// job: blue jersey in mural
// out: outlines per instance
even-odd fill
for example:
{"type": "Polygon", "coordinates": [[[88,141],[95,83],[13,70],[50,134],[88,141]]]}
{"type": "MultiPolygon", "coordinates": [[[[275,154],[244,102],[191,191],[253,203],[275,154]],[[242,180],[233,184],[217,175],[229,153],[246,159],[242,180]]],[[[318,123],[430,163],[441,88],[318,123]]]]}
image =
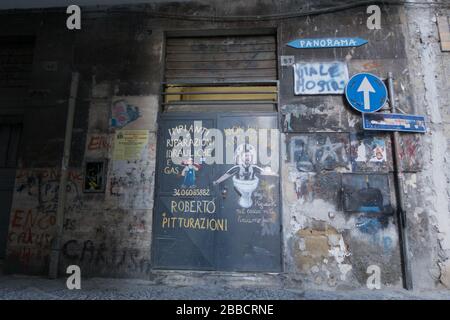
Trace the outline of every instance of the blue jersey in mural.
{"type": "Polygon", "coordinates": [[[184,178],[182,186],[185,187],[195,187],[196,183],[196,171],[198,171],[200,167],[200,165],[193,163],[192,159],[182,163],[185,165],[185,166],[181,174],[184,178]]]}

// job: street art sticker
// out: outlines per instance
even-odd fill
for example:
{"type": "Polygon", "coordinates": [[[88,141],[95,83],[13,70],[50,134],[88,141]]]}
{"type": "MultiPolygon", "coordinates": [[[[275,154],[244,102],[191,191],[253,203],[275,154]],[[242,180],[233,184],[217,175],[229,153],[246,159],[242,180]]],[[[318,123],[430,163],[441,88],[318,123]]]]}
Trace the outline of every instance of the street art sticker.
{"type": "Polygon", "coordinates": [[[120,130],[116,132],[114,145],[114,149],[113,160],[138,160],[144,157],[143,153],[146,145],[148,144],[149,136],[149,132],[146,130],[120,130]]]}
{"type": "Polygon", "coordinates": [[[105,180],[106,167],[105,165],[106,161],[86,161],[85,165],[84,180],[83,188],[85,193],[93,193],[100,192],[98,193],[104,192],[106,183],[105,180]]]}
{"type": "Polygon", "coordinates": [[[287,145],[289,157],[289,161],[294,164],[299,172],[312,172],[324,170],[332,170],[339,167],[350,171],[350,165],[349,148],[350,144],[349,139],[349,135],[345,133],[333,133],[331,134],[321,133],[319,134],[309,134],[289,135],[287,138],[287,145]]]}
{"type": "Polygon", "coordinates": [[[380,174],[344,174],[342,178],[343,196],[343,210],[349,212],[362,212],[378,214],[391,214],[393,211],[390,199],[390,192],[388,175],[380,174]]]}
{"type": "Polygon", "coordinates": [[[310,62],[306,63],[298,63],[294,64],[294,91],[295,95],[306,95],[329,94],[343,94],[348,78],[348,71],[346,63],[340,62],[310,62]]]}
{"type": "Polygon", "coordinates": [[[138,119],[141,115],[139,107],[130,104],[125,100],[121,100],[113,101],[112,110],[111,125],[115,128],[122,128],[128,124],[138,119]]]}
{"type": "Polygon", "coordinates": [[[351,135],[351,146],[352,168],[353,171],[384,171],[386,172],[390,170],[392,166],[391,153],[391,146],[389,137],[382,135],[377,135],[365,133],[356,133],[351,135]]]}
{"type": "Polygon", "coordinates": [[[147,96],[116,96],[112,98],[110,125],[112,130],[122,129],[133,130],[139,130],[144,129],[149,131],[156,132],[156,122],[158,107],[158,97],[155,95],[149,95],[147,96]]]}

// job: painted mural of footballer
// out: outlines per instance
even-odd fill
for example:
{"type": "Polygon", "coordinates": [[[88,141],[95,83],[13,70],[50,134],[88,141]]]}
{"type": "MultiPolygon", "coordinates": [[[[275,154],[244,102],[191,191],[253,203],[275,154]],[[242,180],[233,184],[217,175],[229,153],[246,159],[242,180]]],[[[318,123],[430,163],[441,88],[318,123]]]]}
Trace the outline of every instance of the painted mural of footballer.
{"type": "Polygon", "coordinates": [[[244,208],[249,208],[253,205],[252,195],[259,185],[259,179],[257,175],[277,176],[277,174],[272,171],[270,167],[262,168],[256,165],[256,148],[247,143],[238,146],[235,152],[234,159],[236,165],[226,171],[223,175],[213,182],[213,186],[221,183],[232,177],[235,190],[240,197],[239,200],[239,205],[244,208]]]}

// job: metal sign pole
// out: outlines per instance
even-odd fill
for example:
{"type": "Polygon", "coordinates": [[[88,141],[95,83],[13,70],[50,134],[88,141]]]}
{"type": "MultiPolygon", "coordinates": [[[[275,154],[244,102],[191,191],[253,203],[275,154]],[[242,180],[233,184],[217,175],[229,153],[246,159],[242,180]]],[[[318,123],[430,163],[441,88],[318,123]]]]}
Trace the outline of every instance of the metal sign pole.
{"type": "MultiPolygon", "coordinates": [[[[404,179],[401,167],[399,152],[400,148],[399,143],[399,132],[395,131],[392,136],[393,140],[394,166],[395,189],[397,201],[397,211],[398,215],[400,246],[402,265],[402,271],[404,286],[406,290],[412,290],[413,288],[410,265],[408,257],[409,248],[408,244],[408,240],[406,232],[406,213],[404,209],[404,179]]],[[[391,109],[391,113],[396,113],[396,105],[394,92],[393,77],[392,71],[387,74],[389,98],[391,109]]]]}
{"type": "Polygon", "coordinates": [[[51,244],[51,250],[49,264],[49,278],[54,279],[58,277],[58,269],[63,229],[65,204],[66,204],[66,195],[67,191],[66,187],[68,178],[68,170],[72,137],[73,124],[77,94],[78,90],[79,76],[79,72],[73,72],[72,77],[66,122],[66,126],[64,144],[64,148],[61,167],[61,173],[58,194],[58,203],[56,215],[56,232],[51,244]]]}

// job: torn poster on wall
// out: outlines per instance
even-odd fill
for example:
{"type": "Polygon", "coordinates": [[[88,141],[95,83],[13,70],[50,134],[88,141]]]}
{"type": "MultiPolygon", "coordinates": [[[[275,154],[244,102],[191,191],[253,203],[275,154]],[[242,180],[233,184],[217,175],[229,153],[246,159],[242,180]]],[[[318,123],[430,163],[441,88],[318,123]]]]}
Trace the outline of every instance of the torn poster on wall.
{"type": "Polygon", "coordinates": [[[120,130],[116,132],[114,145],[114,149],[113,160],[138,160],[143,158],[142,154],[148,142],[149,134],[148,130],[120,130]]]}
{"type": "Polygon", "coordinates": [[[86,161],[85,165],[84,178],[83,191],[87,193],[93,193],[98,192],[100,193],[105,191],[105,172],[106,164],[105,166],[106,160],[100,161],[86,161]]]}
{"type": "Polygon", "coordinates": [[[348,78],[348,71],[346,63],[340,62],[309,62],[305,63],[298,63],[294,64],[294,91],[295,95],[306,95],[329,94],[343,94],[348,78]]]}
{"type": "Polygon", "coordinates": [[[369,145],[370,151],[370,152],[367,156],[367,147],[362,140],[361,140],[357,149],[357,157],[354,161],[361,162],[366,162],[368,157],[370,162],[385,162],[386,160],[385,141],[381,139],[378,139],[374,138],[371,145],[369,145]]]}
{"type": "Polygon", "coordinates": [[[350,134],[351,140],[351,150],[352,172],[389,172],[392,168],[391,146],[390,137],[382,134],[378,134],[374,132],[359,132],[350,134]]]}
{"type": "Polygon", "coordinates": [[[125,100],[121,99],[120,100],[114,101],[112,106],[112,110],[111,125],[116,128],[121,128],[134,121],[138,119],[141,115],[139,107],[132,105],[125,100]]]}

